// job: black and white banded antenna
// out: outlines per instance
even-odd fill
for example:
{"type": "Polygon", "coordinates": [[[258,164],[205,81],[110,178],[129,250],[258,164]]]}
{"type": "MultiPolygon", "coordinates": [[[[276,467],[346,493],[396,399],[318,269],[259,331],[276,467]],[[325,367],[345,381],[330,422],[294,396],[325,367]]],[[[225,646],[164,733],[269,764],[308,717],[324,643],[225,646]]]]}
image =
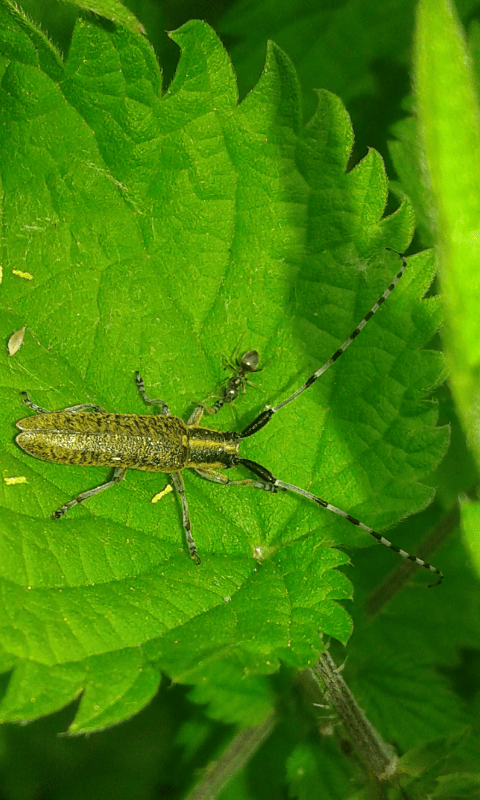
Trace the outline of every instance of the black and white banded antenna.
{"type": "MultiPolygon", "coordinates": [[[[278,479],[267,469],[261,465],[248,459],[241,458],[237,461],[258,477],[260,481],[255,482],[256,487],[275,493],[279,491],[290,491],[301,495],[316,503],[327,510],[338,515],[368,533],[380,543],[397,553],[405,559],[409,560],[439,576],[438,581],[431,586],[440,584],[444,577],[443,573],[435,567],[422,559],[396,546],[382,535],[360,521],[348,513],[307,491],[278,479]]],[[[404,273],[407,263],[405,257],[397,253],[403,262],[401,268],[385,291],[345,341],[323,365],[307,379],[305,383],[284,400],[260,413],[241,433],[241,438],[247,438],[255,434],[265,426],[279,410],[295,400],[321,377],[340,357],[363,330],[369,321],[379,309],[394,289],[404,273]]]]}

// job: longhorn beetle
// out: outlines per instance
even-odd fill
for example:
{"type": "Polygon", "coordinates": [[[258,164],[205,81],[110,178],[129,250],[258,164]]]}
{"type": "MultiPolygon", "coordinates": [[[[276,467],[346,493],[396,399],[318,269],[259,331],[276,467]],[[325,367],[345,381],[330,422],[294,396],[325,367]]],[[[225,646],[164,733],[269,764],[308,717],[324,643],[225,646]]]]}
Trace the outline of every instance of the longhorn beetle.
{"type": "MultiPolygon", "coordinates": [[[[198,426],[205,410],[203,405],[196,406],[187,423],[171,414],[165,401],[147,396],[142,377],[136,372],[136,381],[139,392],[146,404],[160,406],[160,415],[129,415],[108,413],[98,405],[86,403],[51,412],[33,403],[26,392],[22,392],[26,405],[37,413],[16,423],[21,432],[16,438],[17,444],[34,457],[58,463],[114,467],[112,480],[82,493],[54,512],[53,517],[60,518],[71,508],[121,481],[129,468],[152,472],[170,473],[172,482],[181,499],[185,534],[191,557],[200,565],[200,560],[192,534],[182,470],[189,467],[206,480],[225,485],[246,486],[271,492],[290,491],[309,499],[329,511],[341,516],[405,558],[438,575],[440,584],[444,576],[436,567],[394,545],[387,539],[346,512],[305,490],[276,478],[266,467],[238,455],[241,441],[259,432],[278,411],[296,399],[330,368],[359,334],[391,293],[406,269],[406,259],[402,256],[402,267],[379,299],[337,351],[299,388],[283,401],[263,411],[240,433],[211,430],[198,426]],[[219,471],[242,465],[256,477],[242,480],[231,480],[219,471]]],[[[259,360],[257,351],[253,350],[244,354],[222,397],[214,405],[214,414],[225,403],[235,399],[247,373],[256,372],[259,360]]]]}

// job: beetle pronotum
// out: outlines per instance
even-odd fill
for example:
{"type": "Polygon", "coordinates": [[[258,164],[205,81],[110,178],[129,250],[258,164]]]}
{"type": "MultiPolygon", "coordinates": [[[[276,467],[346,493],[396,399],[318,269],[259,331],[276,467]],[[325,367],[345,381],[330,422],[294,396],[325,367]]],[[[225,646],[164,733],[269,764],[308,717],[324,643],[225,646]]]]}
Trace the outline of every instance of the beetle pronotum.
{"type": "MultiPolygon", "coordinates": [[[[392,292],[405,270],[406,260],[402,256],[402,267],[386,290],[342,345],[304,384],[283,401],[263,411],[240,433],[211,430],[198,426],[205,410],[203,405],[197,405],[187,422],[171,415],[168,405],[161,399],[152,399],[146,393],[142,378],[136,372],[136,382],[140,395],[147,404],[159,406],[162,413],[154,415],[129,415],[108,413],[98,405],[87,403],[52,412],[33,403],[26,392],[22,392],[26,405],[38,413],[18,421],[17,426],[22,432],[16,436],[16,443],[33,457],[58,463],[114,467],[114,473],[111,480],[81,494],[69,501],[54,513],[55,519],[63,516],[69,509],[121,481],[129,468],[146,471],[170,473],[181,500],[185,534],[191,557],[199,564],[200,560],[192,534],[184,483],[181,473],[184,468],[191,468],[202,478],[225,485],[246,486],[271,492],[290,491],[298,494],[347,520],[405,558],[438,575],[440,584],[444,576],[436,567],[394,545],[384,537],[349,514],[305,490],[276,478],[266,467],[239,455],[239,447],[242,440],[255,434],[265,426],[276,413],[301,395],[341,356],[392,292]],[[243,466],[256,477],[242,480],[231,480],[219,471],[237,466],[243,466]]],[[[230,379],[223,396],[212,408],[215,413],[227,402],[235,399],[248,373],[258,371],[258,352],[254,350],[247,352],[236,365],[236,372],[230,379]]]]}

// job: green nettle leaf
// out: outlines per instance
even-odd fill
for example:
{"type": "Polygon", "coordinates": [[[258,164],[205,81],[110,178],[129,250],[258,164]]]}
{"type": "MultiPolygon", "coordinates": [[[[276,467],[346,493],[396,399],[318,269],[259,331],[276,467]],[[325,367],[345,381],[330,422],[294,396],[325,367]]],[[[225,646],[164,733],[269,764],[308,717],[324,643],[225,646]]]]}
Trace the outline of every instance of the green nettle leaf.
{"type": "Polygon", "coordinates": [[[133,31],[145,32],[142,25],[130,11],[118,0],[64,0],[62,1],[81,10],[90,11],[120,25],[123,25],[133,31]]]}
{"type": "MultiPolygon", "coordinates": [[[[352,624],[339,601],[351,596],[350,582],[335,568],[349,559],[331,545],[366,546],[371,537],[300,497],[213,485],[186,471],[185,484],[201,566],[192,563],[185,544],[178,498],[171,492],[154,505],[149,501],[168,484],[168,475],[129,471],[126,480],[54,521],[51,513],[72,497],[109,479],[111,470],[42,462],[27,455],[14,443],[15,421],[30,414],[18,393],[25,389],[38,405],[51,410],[88,402],[122,413],[149,413],[135,387],[134,372],[140,370],[149,395],[165,398],[173,413],[187,417],[196,401],[213,402],[226,376],[221,361],[254,348],[260,352],[263,369],[234,403],[203,422],[214,428],[239,431],[268,403],[282,400],[331,355],[383,292],[400,267],[399,256],[412,238],[412,212],[407,203],[383,219],[388,186],[381,157],[372,150],[351,172],[345,172],[353,138],[347,114],[336,96],[320,91],[315,117],[302,125],[297,78],[289,60],[274,44],[269,47],[265,68],[256,88],[238,106],[235,77],[221,42],[207,25],[192,21],[172,35],[182,52],[174,82],[162,96],[159,66],[147,41],[134,32],[79,20],[65,61],[20,13],[3,0],[0,4],[1,99],[0,150],[3,199],[3,269],[1,330],[4,341],[25,325],[24,345],[13,355],[0,358],[1,489],[0,560],[2,598],[1,669],[12,673],[0,707],[1,720],[26,720],[55,710],[82,695],[72,731],[92,730],[124,719],[145,705],[157,689],[160,672],[193,686],[192,699],[209,705],[211,715],[251,726],[270,711],[274,696],[268,676],[284,661],[298,669],[314,663],[322,649],[321,633],[347,641],[352,624]]],[[[383,529],[428,505],[433,491],[420,482],[437,464],[446,447],[447,431],[435,429],[437,406],[423,397],[444,375],[439,355],[422,349],[440,323],[437,299],[422,300],[435,270],[431,252],[412,257],[396,290],[343,357],[309,390],[242,446],[242,455],[260,462],[286,481],[311,490],[375,528],[383,529]]]]}

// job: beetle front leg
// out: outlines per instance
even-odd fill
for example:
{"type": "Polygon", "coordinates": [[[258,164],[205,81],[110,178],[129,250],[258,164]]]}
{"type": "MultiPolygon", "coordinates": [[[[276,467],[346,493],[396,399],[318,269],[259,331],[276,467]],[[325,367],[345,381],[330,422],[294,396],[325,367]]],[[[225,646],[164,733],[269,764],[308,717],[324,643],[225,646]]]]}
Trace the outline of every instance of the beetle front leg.
{"type": "Polygon", "coordinates": [[[202,404],[198,404],[194,409],[187,422],[187,426],[197,425],[202,418],[204,413],[207,408],[202,404]]]}
{"type": "Polygon", "coordinates": [[[257,485],[258,481],[252,479],[232,480],[227,476],[213,470],[194,468],[194,472],[200,477],[205,480],[223,485],[245,486],[254,488],[258,488],[257,485]]]}
{"type": "Polygon", "coordinates": [[[116,468],[112,480],[84,492],[77,496],[76,498],[69,501],[59,509],[52,514],[53,518],[58,519],[70,510],[74,506],[83,502],[89,498],[118,483],[123,480],[127,472],[126,468],[116,468]]]}

